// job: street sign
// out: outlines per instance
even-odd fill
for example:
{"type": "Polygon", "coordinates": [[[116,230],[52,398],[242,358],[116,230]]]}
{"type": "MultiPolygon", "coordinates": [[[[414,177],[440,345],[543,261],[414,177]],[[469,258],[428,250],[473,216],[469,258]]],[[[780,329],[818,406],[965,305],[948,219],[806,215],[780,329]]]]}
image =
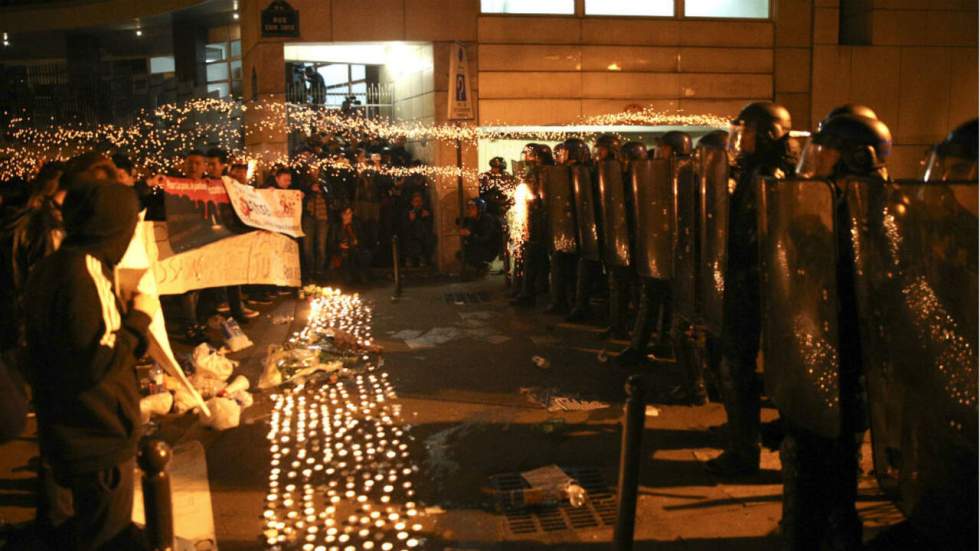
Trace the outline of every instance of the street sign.
{"type": "Polygon", "coordinates": [[[284,0],[273,0],[261,13],[261,34],[263,38],[272,37],[299,37],[299,12],[284,0]]]}
{"type": "Polygon", "coordinates": [[[469,120],[474,119],[471,94],[468,63],[465,50],[461,43],[453,43],[450,50],[450,70],[449,74],[450,82],[448,98],[448,120],[469,120]]]}

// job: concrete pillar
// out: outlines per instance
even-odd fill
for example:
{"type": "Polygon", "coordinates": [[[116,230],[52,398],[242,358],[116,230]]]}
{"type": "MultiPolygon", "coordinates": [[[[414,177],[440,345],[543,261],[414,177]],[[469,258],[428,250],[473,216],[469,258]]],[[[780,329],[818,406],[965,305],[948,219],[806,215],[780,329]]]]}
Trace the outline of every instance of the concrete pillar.
{"type": "Polygon", "coordinates": [[[285,102],[285,67],[283,39],[261,39],[260,12],[269,2],[258,0],[243,0],[240,5],[240,18],[243,58],[243,83],[246,108],[245,115],[245,147],[248,152],[265,161],[267,165],[288,154],[285,102]]]}
{"type": "Polygon", "coordinates": [[[205,49],[207,42],[207,28],[197,24],[190,18],[180,17],[173,20],[172,24],[173,50],[175,62],[175,78],[182,86],[194,89],[200,89],[206,87],[206,81],[205,49]]]}
{"type": "MultiPolygon", "coordinates": [[[[433,202],[436,232],[438,240],[436,259],[437,268],[443,273],[459,269],[459,263],[455,256],[460,248],[460,240],[455,221],[460,216],[458,186],[456,177],[435,177],[433,202]]],[[[437,42],[433,44],[434,105],[435,124],[447,124],[447,115],[449,82],[450,42],[437,42]]],[[[477,85],[477,46],[468,42],[465,46],[470,67],[471,87],[475,119],[461,124],[475,126],[479,120],[477,111],[479,100],[477,85]]],[[[432,165],[437,166],[456,166],[456,149],[454,144],[440,143],[433,147],[432,165]]],[[[462,162],[464,170],[478,168],[478,152],[477,143],[465,141],[462,145],[462,162]]],[[[478,181],[474,178],[464,178],[464,198],[475,197],[478,193],[478,181]]]]}

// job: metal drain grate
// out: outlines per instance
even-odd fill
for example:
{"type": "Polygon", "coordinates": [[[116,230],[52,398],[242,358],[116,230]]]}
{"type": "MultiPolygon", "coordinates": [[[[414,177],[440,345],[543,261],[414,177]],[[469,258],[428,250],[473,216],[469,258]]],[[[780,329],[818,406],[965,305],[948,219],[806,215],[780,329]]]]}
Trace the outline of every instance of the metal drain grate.
{"type": "Polygon", "coordinates": [[[485,292],[479,292],[475,293],[445,293],[445,303],[458,305],[467,304],[472,304],[488,302],[490,296],[485,292]]]}
{"type": "Polygon", "coordinates": [[[491,476],[489,481],[498,505],[502,509],[506,519],[506,526],[513,535],[524,535],[571,530],[580,530],[614,525],[616,518],[616,503],[614,491],[608,487],[596,468],[568,467],[561,467],[564,472],[579,482],[589,495],[583,507],[574,508],[566,500],[557,505],[543,506],[524,506],[521,491],[529,487],[519,473],[508,473],[491,476]]]}

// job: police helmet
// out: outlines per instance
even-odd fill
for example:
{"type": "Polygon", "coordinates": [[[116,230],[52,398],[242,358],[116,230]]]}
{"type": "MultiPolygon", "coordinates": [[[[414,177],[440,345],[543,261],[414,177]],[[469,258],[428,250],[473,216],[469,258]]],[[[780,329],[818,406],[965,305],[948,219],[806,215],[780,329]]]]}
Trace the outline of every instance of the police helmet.
{"type": "Polygon", "coordinates": [[[586,142],[579,138],[568,138],[563,144],[567,149],[567,164],[577,164],[586,165],[591,162],[591,152],[586,142]]]}
{"type": "Polygon", "coordinates": [[[534,144],[536,152],[536,157],[539,163],[543,165],[554,165],[554,158],[550,146],[543,144],[534,144]]]}
{"type": "Polygon", "coordinates": [[[672,155],[679,156],[690,156],[692,149],[692,141],[690,137],[687,133],[679,131],[669,131],[661,137],[662,144],[671,148],[672,155]]]}
{"type": "Polygon", "coordinates": [[[642,142],[634,141],[630,141],[623,145],[620,150],[620,154],[622,161],[626,163],[638,160],[643,160],[647,159],[647,147],[642,142]]]}
{"type": "Polygon", "coordinates": [[[878,119],[877,114],[869,107],[862,104],[852,103],[847,103],[834,108],[830,111],[818,125],[818,130],[829,120],[837,116],[844,115],[857,115],[872,119],[878,119]]]}
{"type": "Polygon", "coordinates": [[[891,151],[892,139],[890,131],[884,123],[878,120],[858,115],[843,114],[824,121],[820,129],[810,139],[797,167],[797,175],[805,178],[813,177],[868,176],[879,173],[891,151]]]}
{"type": "Polygon", "coordinates": [[[727,147],[728,136],[728,132],[721,130],[717,130],[707,133],[699,139],[697,146],[700,148],[704,148],[723,149],[727,147]]]}
{"type": "Polygon", "coordinates": [[[599,160],[615,158],[621,145],[621,141],[619,137],[613,134],[606,133],[598,136],[595,142],[595,148],[596,152],[595,157],[599,160]],[[605,155],[601,154],[603,150],[607,151],[605,155]]]}
{"type": "Polygon", "coordinates": [[[924,168],[922,179],[929,181],[952,180],[976,180],[978,175],[977,167],[978,153],[978,119],[974,118],[962,124],[953,130],[943,141],[933,147],[924,168]]]}
{"type": "Polygon", "coordinates": [[[791,115],[785,107],[769,101],[751,103],[745,107],[731,123],[729,134],[728,149],[730,154],[733,159],[770,150],[772,146],[785,137],[792,129],[791,115]],[[746,134],[753,131],[754,139],[753,145],[748,147],[746,134]]]}

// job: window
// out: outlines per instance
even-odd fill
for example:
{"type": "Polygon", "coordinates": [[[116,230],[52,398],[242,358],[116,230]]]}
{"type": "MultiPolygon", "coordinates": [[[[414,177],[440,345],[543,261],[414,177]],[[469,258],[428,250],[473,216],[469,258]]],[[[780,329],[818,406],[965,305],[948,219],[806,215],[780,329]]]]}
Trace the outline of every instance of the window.
{"type": "Polygon", "coordinates": [[[242,91],[242,69],[240,32],[237,26],[210,29],[209,34],[210,43],[205,45],[205,57],[207,81],[207,90],[209,95],[220,97],[234,96],[240,98],[242,91]]]}
{"type": "Polygon", "coordinates": [[[769,0],[684,0],[684,15],[690,17],[746,18],[760,18],[764,19],[769,17],[769,0]]]}
{"type": "Polygon", "coordinates": [[[481,13],[531,14],[551,14],[574,15],[575,11],[575,0],[481,0],[481,13]]]}
{"type": "Polygon", "coordinates": [[[661,16],[670,17],[674,15],[674,0],[585,0],[585,15],[648,16],[661,16]]]}
{"type": "Polygon", "coordinates": [[[149,70],[150,74],[171,73],[175,71],[175,58],[172,56],[164,56],[162,57],[151,57],[149,60],[149,70]]]}
{"type": "Polygon", "coordinates": [[[354,95],[364,105],[368,104],[367,91],[368,87],[367,78],[367,66],[362,64],[354,64],[334,63],[317,66],[316,70],[323,76],[326,87],[326,105],[336,107],[341,106],[348,95],[354,95]]]}

